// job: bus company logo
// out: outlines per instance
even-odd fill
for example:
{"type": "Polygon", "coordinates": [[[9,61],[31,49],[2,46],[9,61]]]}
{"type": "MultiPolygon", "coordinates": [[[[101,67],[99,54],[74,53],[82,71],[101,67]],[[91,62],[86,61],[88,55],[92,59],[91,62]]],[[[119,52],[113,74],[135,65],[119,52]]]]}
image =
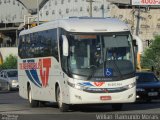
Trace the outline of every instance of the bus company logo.
{"type": "Polygon", "coordinates": [[[106,83],[104,82],[92,82],[94,83],[90,82],[82,82],[84,83],[79,83],[79,85],[83,86],[92,87],[97,86],[95,87],[100,87],[106,83]]]}
{"type": "Polygon", "coordinates": [[[46,58],[42,59],[39,59],[38,63],[37,61],[36,63],[34,59],[30,60],[23,60],[23,63],[20,63],[19,66],[21,70],[25,70],[26,73],[31,82],[32,82],[37,86],[41,88],[42,87],[47,87],[48,83],[49,74],[51,66],[51,58],[46,58]]]}
{"type": "Polygon", "coordinates": [[[104,84],[106,83],[104,82],[94,82],[93,84],[98,87],[100,87],[104,84]]]}

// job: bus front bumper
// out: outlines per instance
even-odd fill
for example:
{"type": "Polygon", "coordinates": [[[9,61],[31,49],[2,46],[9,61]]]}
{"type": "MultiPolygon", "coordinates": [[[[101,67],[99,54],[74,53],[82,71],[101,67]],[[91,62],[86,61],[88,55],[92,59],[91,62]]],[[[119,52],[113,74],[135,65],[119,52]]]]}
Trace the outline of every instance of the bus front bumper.
{"type": "Polygon", "coordinates": [[[136,98],[136,87],[134,87],[130,89],[126,90],[122,92],[110,93],[90,93],[80,90],[73,88],[70,87],[69,91],[70,95],[68,95],[69,99],[68,98],[67,104],[93,104],[110,103],[131,103],[135,102],[136,98]]]}

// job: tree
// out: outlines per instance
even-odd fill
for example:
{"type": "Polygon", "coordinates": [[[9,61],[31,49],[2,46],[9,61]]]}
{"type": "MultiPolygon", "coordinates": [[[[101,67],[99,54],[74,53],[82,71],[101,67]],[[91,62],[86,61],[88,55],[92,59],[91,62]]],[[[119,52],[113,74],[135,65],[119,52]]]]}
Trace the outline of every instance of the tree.
{"type": "Polygon", "coordinates": [[[149,48],[146,49],[143,56],[142,57],[142,61],[141,61],[143,69],[144,68],[154,68],[154,70],[159,71],[160,71],[160,36],[156,36],[154,41],[152,43],[149,48]]]}
{"type": "Polygon", "coordinates": [[[5,60],[4,62],[0,67],[0,69],[17,69],[17,57],[12,55],[11,53],[5,60]]]}

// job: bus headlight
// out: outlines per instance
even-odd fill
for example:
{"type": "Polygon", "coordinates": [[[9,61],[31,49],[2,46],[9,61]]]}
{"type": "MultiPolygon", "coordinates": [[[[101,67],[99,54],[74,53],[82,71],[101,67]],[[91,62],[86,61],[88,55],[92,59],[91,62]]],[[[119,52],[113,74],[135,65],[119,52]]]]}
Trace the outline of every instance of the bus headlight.
{"type": "Polygon", "coordinates": [[[82,89],[82,86],[80,86],[76,84],[75,83],[75,88],[78,89],[82,89]]]}
{"type": "Polygon", "coordinates": [[[136,83],[135,82],[130,84],[124,87],[127,89],[130,89],[134,87],[135,87],[136,83]]]}
{"type": "Polygon", "coordinates": [[[70,83],[72,82],[67,82],[69,86],[70,86],[77,89],[82,90],[88,88],[88,87],[78,84],[70,83]]]}
{"type": "Polygon", "coordinates": [[[134,83],[132,83],[129,85],[128,86],[129,89],[134,87],[136,85],[135,81],[134,83]]]}
{"type": "Polygon", "coordinates": [[[77,84],[75,84],[75,88],[81,90],[89,88],[88,87],[77,84]]]}

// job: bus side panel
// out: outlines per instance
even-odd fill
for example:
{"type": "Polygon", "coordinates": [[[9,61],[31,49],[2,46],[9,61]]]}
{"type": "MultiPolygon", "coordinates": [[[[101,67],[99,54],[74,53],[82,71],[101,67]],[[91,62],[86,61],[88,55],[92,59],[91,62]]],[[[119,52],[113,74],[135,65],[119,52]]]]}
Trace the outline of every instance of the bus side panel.
{"type": "MultiPolygon", "coordinates": [[[[24,88],[23,90],[21,89],[20,88],[20,92],[21,96],[26,97],[27,93],[27,81],[29,81],[31,87],[32,93],[32,98],[35,100],[46,101],[50,101],[54,102],[56,101],[55,96],[55,85],[57,81],[59,81],[62,72],[61,71],[60,66],[56,59],[52,57],[44,57],[46,58],[27,59],[27,61],[35,61],[33,62],[26,62],[28,63],[26,68],[28,69],[23,70],[21,70],[24,75],[20,78],[22,79],[25,78],[25,79],[21,84],[21,88],[24,88]],[[28,66],[33,66],[36,68],[34,69],[28,68],[28,66]]],[[[23,68],[24,69],[24,65],[23,68]]]]}
{"type": "MultiPolygon", "coordinates": [[[[27,85],[27,82],[28,78],[27,78],[25,73],[22,69],[21,71],[21,66],[22,65],[18,64],[18,75],[19,89],[19,94],[22,98],[27,99],[28,99],[27,85]]],[[[21,61],[19,57],[18,62],[18,63],[22,63],[22,59],[21,61]]]]}

